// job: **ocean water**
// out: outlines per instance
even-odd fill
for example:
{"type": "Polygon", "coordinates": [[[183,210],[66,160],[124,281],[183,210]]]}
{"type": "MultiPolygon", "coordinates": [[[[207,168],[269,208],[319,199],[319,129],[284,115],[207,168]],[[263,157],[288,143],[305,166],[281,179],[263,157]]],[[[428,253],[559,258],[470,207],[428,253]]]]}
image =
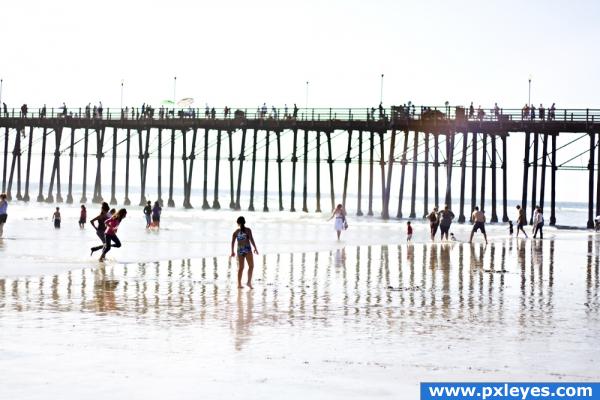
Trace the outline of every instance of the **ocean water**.
{"type": "MultiPolygon", "coordinates": [[[[259,212],[170,208],[163,208],[160,231],[146,229],[141,206],[130,206],[128,215],[119,228],[119,234],[124,244],[123,249],[114,249],[108,257],[116,262],[148,262],[168,260],[175,258],[198,258],[208,256],[226,256],[230,254],[232,232],[237,228],[235,221],[239,215],[244,215],[248,225],[254,231],[260,251],[266,253],[286,253],[310,250],[315,251],[328,250],[338,245],[333,227],[333,220],[329,221],[330,213],[278,212],[259,212]]],[[[85,229],[79,229],[78,222],[80,209],[78,205],[61,204],[62,228],[54,230],[51,219],[55,205],[47,204],[11,202],[8,212],[8,221],[4,228],[4,239],[0,244],[2,255],[2,268],[0,274],[36,274],[55,269],[59,271],[83,267],[95,263],[96,259],[89,256],[89,248],[100,243],[89,222],[85,229]]],[[[376,216],[357,217],[348,215],[349,229],[343,233],[341,244],[352,245],[405,243],[406,239],[406,220],[392,219],[384,220],[376,216]]],[[[429,242],[429,227],[423,220],[412,222],[415,229],[413,242],[429,242]]],[[[487,225],[490,239],[508,237],[508,228],[505,223],[487,225]]],[[[467,241],[470,231],[470,224],[455,224],[451,228],[459,241],[467,241]]],[[[99,213],[99,205],[88,205],[88,220],[99,213]]],[[[546,238],[557,235],[557,229],[546,226],[546,238]]],[[[567,211],[573,215],[578,215],[579,211],[567,211]]]]}

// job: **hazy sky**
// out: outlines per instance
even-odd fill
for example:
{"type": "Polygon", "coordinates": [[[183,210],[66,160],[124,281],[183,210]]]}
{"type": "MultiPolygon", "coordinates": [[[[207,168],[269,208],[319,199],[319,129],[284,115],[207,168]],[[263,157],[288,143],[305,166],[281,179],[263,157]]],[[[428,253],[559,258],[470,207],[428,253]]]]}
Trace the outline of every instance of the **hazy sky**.
{"type": "Polygon", "coordinates": [[[156,103],[173,97],[173,77],[177,75],[177,98],[194,97],[198,105],[253,107],[259,104],[305,103],[306,80],[309,84],[309,107],[362,107],[379,103],[381,73],[385,74],[383,96],[385,105],[410,101],[417,104],[468,104],[471,100],[488,108],[496,100],[503,107],[521,107],[527,100],[527,77],[532,74],[532,103],[557,103],[557,107],[600,107],[597,45],[599,37],[600,3],[592,1],[316,1],[154,1],[20,1],[2,2],[0,32],[0,76],[4,79],[2,99],[11,106],[23,104],[56,106],[65,101],[71,107],[102,100],[105,107],[119,107],[121,78],[125,80],[125,104],[156,103]]]}

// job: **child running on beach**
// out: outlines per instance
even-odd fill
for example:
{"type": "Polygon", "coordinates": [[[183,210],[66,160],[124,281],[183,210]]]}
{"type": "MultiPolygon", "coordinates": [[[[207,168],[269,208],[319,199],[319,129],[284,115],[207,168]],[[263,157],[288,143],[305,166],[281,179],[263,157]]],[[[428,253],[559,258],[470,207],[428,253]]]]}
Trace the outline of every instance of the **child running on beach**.
{"type": "Polygon", "coordinates": [[[109,207],[108,203],[104,202],[103,201],[99,215],[92,219],[90,222],[96,231],[97,236],[99,237],[103,244],[99,246],[92,247],[90,255],[93,255],[94,252],[103,248],[105,241],[105,235],[106,227],[105,223],[108,218],[109,207]],[[93,223],[97,222],[97,226],[93,223]]]}
{"type": "Polygon", "coordinates": [[[254,264],[253,261],[252,247],[254,247],[254,253],[258,255],[258,251],[251,230],[245,226],[245,217],[241,216],[236,221],[239,227],[232,235],[231,248],[231,257],[235,257],[234,246],[236,239],[237,241],[238,275],[238,289],[242,289],[243,287],[241,283],[244,267],[244,262],[248,262],[248,275],[247,286],[251,289],[253,289],[252,282],[252,276],[254,264]]]}
{"type": "Polygon", "coordinates": [[[121,243],[119,239],[116,234],[119,226],[122,220],[126,217],[127,211],[123,208],[118,211],[113,217],[106,221],[105,243],[103,251],[99,261],[104,261],[106,255],[112,247],[121,247],[121,243]]]}
{"type": "Polygon", "coordinates": [[[61,220],[60,208],[58,207],[56,207],[55,211],[53,214],[52,221],[53,219],[54,226],[56,229],[60,228],[61,220]]]}

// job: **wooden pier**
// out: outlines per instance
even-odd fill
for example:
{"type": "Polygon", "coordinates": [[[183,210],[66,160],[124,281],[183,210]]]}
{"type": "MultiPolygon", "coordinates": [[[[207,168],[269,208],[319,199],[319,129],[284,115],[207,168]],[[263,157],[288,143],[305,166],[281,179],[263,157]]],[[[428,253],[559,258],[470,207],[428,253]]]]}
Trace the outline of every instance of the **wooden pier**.
{"type": "MultiPolygon", "coordinates": [[[[576,134],[589,136],[589,143],[582,157],[588,157],[588,228],[594,227],[594,215],[600,214],[600,181],[599,110],[555,110],[552,118],[532,119],[518,110],[505,110],[471,119],[459,109],[422,107],[417,114],[414,108],[396,107],[379,111],[351,109],[314,109],[270,115],[259,112],[251,115],[243,109],[233,115],[219,111],[199,119],[199,111],[180,110],[162,111],[159,118],[142,114],[137,110],[108,110],[102,115],[92,116],[81,110],[35,110],[24,115],[13,110],[0,114],[0,134],[4,129],[2,191],[19,200],[30,201],[32,158],[39,167],[37,202],[87,202],[90,189],[92,203],[107,201],[115,205],[123,195],[122,205],[143,204],[151,198],[175,207],[174,191],[183,189],[183,206],[190,209],[195,203],[203,209],[221,209],[219,182],[229,182],[229,209],[284,210],[284,198],[289,195],[289,211],[309,212],[309,192],[314,195],[314,211],[330,210],[338,203],[346,204],[350,194],[356,198],[356,216],[362,216],[366,199],[366,216],[374,215],[374,196],[381,199],[381,218],[389,218],[393,187],[398,188],[396,218],[422,218],[430,207],[458,204],[458,222],[466,222],[475,206],[485,210],[491,202],[490,222],[508,221],[507,198],[507,136],[520,135],[523,145],[509,150],[523,152],[523,165],[518,179],[522,189],[521,205],[531,214],[535,205],[547,207],[546,183],[549,175],[550,225],[556,224],[556,174],[558,170],[578,168],[557,162],[557,135],[576,134]],[[132,175],[139,176],[140,201],[131,200],[132,175]],[[82,175],[81,193],[74,193],[74,170],[82,175]],[[328,180],[330,204],[322,204],[322,185],[328,180]],[[201,156],[201,179],[194,177],[196,156],[201,156]],[[192,198],[192,190],[202,181],[202,199],[192,198]],[[342,163],[343,180],[334,179],[334,166],[342,163]],[[268,204],[268,192],[277,192],[278,205],[268,204]],[[282,151],[283,134],[288,135],[291,148],[282,151]],[[458,195],[452,191],[453,179],[461,181],[458,195]],[[110,194],[107,198],[102,192],[107,179],[110,183],[110,194]],[[283,163],[290,163],[291,176],[284,176],[283,163]],[[117,181],[123,183],[125,193],[117,193],[117,181]],[[423,198],[423,209],[417,210],[417,196],[423,198]],[[149,174],[149,161],[156,163],[157,169],[149,174]],[[290,194],[284,193],[283,182],[291,185],[290,194]],[[255,181],[260,168],[263,186],[255,181]],[[149,185],[155,185],[157,193],[147,193],[149,185]],[[177,178],[176,159],[183,169],[177,178]],[[229,172],[228,178],[220,175],[225,167],[229,172]],[[124,159],[124,166],[118,167],[117,158],[124,159]],[[343,158],[334,157],[334,152],[342,152],[343,158]],[[110,175],[103,174],[108,162],[110,175]],[[65,178],[67,193],[63,200],[65,178]],[[309,179],[309,165],[314,174],[309,179]],[[422,186],[423,193],[417,193],[418,186],[422,186]]],[[[510,174],[511,185],[515,185],[515,174],[510,174]]]]}

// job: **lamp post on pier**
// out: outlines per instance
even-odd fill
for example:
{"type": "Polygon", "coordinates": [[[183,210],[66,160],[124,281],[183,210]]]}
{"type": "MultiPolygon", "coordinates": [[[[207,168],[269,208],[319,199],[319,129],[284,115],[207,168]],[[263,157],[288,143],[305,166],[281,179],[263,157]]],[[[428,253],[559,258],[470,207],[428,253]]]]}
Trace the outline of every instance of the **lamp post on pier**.
{"type": "Polygon", "coordinates": [[[380,89],[380,104],[382,104],[383,96],[383,85],[384,75],[382,72],[381,76],[380,89]]]}
{"type": "Polygon", "coordinates": [[[308,102],[309,86],[309,81],[306,81],[306,85],[305,102],[305,107],[307,110],[308,106],[308,102]]]}
{"type": "Polygon", "coordinates": [[[120,104],[121,112],[123,109],[123,95],[124,85],[124,81],[125,80],[121,79],[121,87],[120,100],[120,104]]]}
{"type": "Polygon", "coordinates": [[[532,77],[530,73],[528,80],[528,85],[529,89],[528,90],[528,106],[531,106],[531,85],[532,77]]]}
{"type": "Polygon", "coordinates": [[[0,108],[2,105],[2,92],[3,82],[3,78],[0,78],[0,108]]]}
{"type": "Polygon", "coordinates": [[[177,78],[175,75],[174,80],[173,93],[173,105],[175,109],[176,99],[176,86],[177,78]]]}

